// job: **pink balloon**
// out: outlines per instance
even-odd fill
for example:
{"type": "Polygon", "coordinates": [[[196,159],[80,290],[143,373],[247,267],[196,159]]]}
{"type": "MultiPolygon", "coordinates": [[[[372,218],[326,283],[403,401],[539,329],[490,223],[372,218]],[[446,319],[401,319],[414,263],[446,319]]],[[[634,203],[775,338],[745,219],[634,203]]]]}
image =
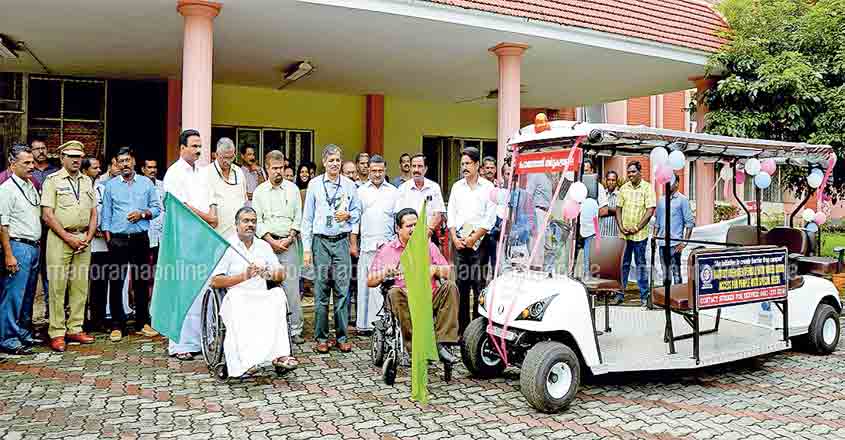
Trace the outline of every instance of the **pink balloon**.
{"type": "Polygon", "coordinates": [[[737,184],[744,184],[746,177],[746,173],[742,170],[737,170],[735,174],[735,180],[737,184]]]}
{"type": "Polygon", "coordinates": [[[761,170],[764,171],[770,175],[774,175],[774,174],[776,170],[776,164],[774,160],[770,158],[771,159],[766,159],[761,162],[761,170]]]}
{"type": "Polygon", "coordinates": [[[817,225],[822,225],[827,221],[827,217],[825,213],[821,212],[817,212],[815,215],[814,220],[817,225]]]}
{"type": "Polygon", "coordinates": [[[656,168],[655,175],[655,180],[658,185],[663,185],[670,181],[672,177],[672,170],[669,166],[665,165],[660,165],[656,168]]]}
{"type": "Polygon", "coordinates": [[[575,218],[579,215],[580,206],[578,202],[572,199],[567,199],[564,204],[563,213],[565,218],[570,220],[575,218]]]}

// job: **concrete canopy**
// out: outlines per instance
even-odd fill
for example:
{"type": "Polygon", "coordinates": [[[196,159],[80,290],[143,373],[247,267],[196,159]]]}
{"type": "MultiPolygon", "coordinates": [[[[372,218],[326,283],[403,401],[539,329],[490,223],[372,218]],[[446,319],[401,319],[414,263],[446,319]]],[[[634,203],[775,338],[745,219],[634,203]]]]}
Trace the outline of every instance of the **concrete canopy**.
{"type": "MultiPolygon", "coordinates": [[[[348,94],[381,94],[450,101],[484,96],[498,86],[496,57],[487,50],[503,40],[530,45],[522,65],[523,107],[559,107],[603,102],[689,88],[688,77],[702,75],[708,52],[595,31],[534,22],[490,13],[438,6],[432,3],[385,0],[243,0],[226,2],[214,25],[214,81],[274,88],[281,84],[282,69],[295,62],[309,59],[317,71],[288,87],[348,94]]],[[[175,0],[147,0],[139,2],[92,0],[81,3],[44,0],[4,0],[0,34],[25,42],[53,73],[112,78],[178,78],[181,66],[182,18],[177,12],[175,0]]],[[[21,52],[18,60],[0,62],[1,71],[44,72],[29,55],[21,52]]]]}

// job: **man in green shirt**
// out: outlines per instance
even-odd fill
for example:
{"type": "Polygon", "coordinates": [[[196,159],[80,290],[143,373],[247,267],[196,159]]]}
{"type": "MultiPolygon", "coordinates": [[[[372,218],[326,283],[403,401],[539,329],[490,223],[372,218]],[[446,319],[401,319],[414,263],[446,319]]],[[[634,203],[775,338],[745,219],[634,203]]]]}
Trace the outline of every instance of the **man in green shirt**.
{"type": "MultiPolygon", "coordinates": [[[[620,188],[617,201],[616,218],[619,228],[620,235],[626,242],[622,270],[622,280],[623,291],[627,283],[631,265],[631,256],[635,258],[637,273],[637,281],[640,293],[641,304],[646,308],[649,292],[648,269],[646,262],[646,248],[648,236],[647,226],[654,213],[656,205],[656,198],[652,186],[641,178],[641,165],[637,160],[627,164],[627,182],[620,188]]],[[[624,293],[620,293],[615,300],[619,305],[624,299],[624,293]]]]}
{"type": "Polygon", "coordinates": [[[302,336],[303,322],[300,300],[300,272],[298,244],[298,237],[302,214],[302,206],[299,190],[295,184],[284,179],[284,155],[281,151],[273,150],[267,154],[265,160],[269,179],[258,185],[253,194],[252,205],[256,212],[257,218],[256,235],[269,243],[287,274],[281,285],[287,296],[288,309],[291,313],[290,320],[292,341],[297,345],[305,342],[302,336]]]}

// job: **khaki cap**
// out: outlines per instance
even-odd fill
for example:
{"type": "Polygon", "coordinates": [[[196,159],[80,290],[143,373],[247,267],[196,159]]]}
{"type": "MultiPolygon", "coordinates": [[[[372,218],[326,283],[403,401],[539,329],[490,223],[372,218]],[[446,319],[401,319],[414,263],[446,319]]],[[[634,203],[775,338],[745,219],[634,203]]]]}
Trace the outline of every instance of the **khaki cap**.
{"type": "Polygon", "coordinates": [[[66,142],[58,147],[58,152],[61,154],[65,154],[71,156],[84,156],[84,146],[81,142],[74,140],[66,142]]]}

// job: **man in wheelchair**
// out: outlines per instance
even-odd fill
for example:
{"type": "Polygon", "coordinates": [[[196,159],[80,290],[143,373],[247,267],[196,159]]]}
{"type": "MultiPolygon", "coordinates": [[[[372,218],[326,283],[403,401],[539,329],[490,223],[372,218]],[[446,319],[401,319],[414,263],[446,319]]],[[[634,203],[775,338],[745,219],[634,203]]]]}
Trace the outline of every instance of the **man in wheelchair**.
{"type": "Polygon", "coordinates": [[[220,316],[227,330],[224,345],[225,361],[230,376],[237,377],[267,361],[272,361],[274,366],[289,369],[296,368],[297,362],[291,355],[290,339],[288,333],[286,295],[279,286],[268,290],[268,281],[279,283],[285,278],[285,272],[268,243],[255,237],[257,218],[256,213],[251,207],[243,207],[235,214],[236,234],[228,238],[231,245],[216,267],[211,280],[211,287],[215,289],[228,289],[221,306],[220,316]]]}
{"type": "MultiPolygon", "coordinates": [[[[395,283],[388,293],[393,312],[399,319],[405,350],[410,354],[412,330],[406,287],[400,264],[400,257],[406,246],[417,223],[417,213],[414,209],[406,208],[399,211],[394,217],[397,238],[383,245],[377,252],[371,265],[367,282],[369,287],[377,287],[387,278],[393,278],[395,283]]],[[[439,356],[444,363],[456,363],[456,359],[443,344],[458,343],[458,291],[455,283],[448,280],[451,268],[439,250],[433,243],[429,243],[433,297],[432,302],[435,319],[434,324],[439,356]],[[438,287],[438,280],[442,281],[438,287]]]]}

